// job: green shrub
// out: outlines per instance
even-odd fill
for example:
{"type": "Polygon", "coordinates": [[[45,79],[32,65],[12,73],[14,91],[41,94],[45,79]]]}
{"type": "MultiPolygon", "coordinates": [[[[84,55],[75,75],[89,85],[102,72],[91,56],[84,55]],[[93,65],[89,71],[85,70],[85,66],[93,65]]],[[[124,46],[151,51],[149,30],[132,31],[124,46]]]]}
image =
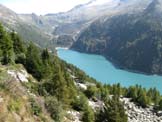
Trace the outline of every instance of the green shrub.
{"type": "Polygon", "coordinates": [[[0,82],[0,90],[2,90],[7,89],[5,83],[0,82]]]}
{"type": "Polygon", "coordinates": [[[82,93],[81,95],[75,98],[72,104],[73,109],[74,109],[78,111],[83,111],[85,107],[86,108],[88,105],[87,99],[82,93]]]}
{"type": "Polygon", "coordinates": [[[87,106],[83,111],[83,115],[82,120],[84,122],[94,122],[95,119],[94,112],[91,107],[87,106]]]}
{"type": "Polygon", "coordinates": [[[85,91],[85,95],[89,98],[96,97],[97,91],[97,90],[96,86],[88,86],[87,90],[85,91]]]}
{"type": "Polygon", "coordinates": [[[61,122],[63,117],[63,111],[61,103],[54,97],[47,97],[45,101],[45,105],[52,118],[55,122],[61,122]]]}
{"type": "Polygon", "coordinates": [[[127,116],[125,112],[123,104],[121,103],[118,96],[115,96],[110,100],[105,101],[105,105],[103,109],[101,109],[97,116],[96,122],[126,122],[128,121],[127,116]]]}
{"type": "Polygon", "coordinates": [[[31,98],[30,100],[31,110],[32,108],[32,113],[37,116],[38,116],[42,113],[42,109],[38,104],[38,102],[37,104],[33,98],[31,98]]]}

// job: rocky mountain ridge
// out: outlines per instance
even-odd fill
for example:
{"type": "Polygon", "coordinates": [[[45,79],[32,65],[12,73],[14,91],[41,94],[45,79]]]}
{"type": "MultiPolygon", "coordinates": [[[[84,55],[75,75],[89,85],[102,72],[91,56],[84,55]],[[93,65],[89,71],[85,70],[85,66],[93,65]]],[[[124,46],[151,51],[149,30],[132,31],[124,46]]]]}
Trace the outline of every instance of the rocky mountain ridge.
{"type": "Polygon", "coordinates": [[[72,47],[73,49],[85,52],[101,54],[109,59],[114,61],[119,67],[142,72],[150,74],[162,74],[161,59],[161,45],[162,39],[161,32],[161,17],[162,17],[160,13],[162,13],[159,9],[159,3],[161,3],[161,0],[157,0],[151,2],[142,12],[138,13],[128,13],[115,16],[110,18],[106,17],[101,18],[94,22],[86,29],[82,32],[78,38],[78,40],[74,43],[72,47]]]}
{"type": "MultiPolygon", "coordinates": [[[[151,0],[142,0],[144,1],[136,0],[129,1],[125,0],[97,0],[93,0],[89,2],[88,3],[79,5],[66,12],[59,13],[55,14],[51,14],[41,15],[39,16],[33,13],[31,14],[17,14],[2,5],[0,6],[1,10],[0,14],[6,16],[1,16],[0,21],[4,23],[7,27],[8,28],[13,30],[13,29],[20,33],[21,36],[27,40],[33,40],[39,45],[46,47],[52,48],[55,47],[51,45],[55,45],[62,46],[58,43],[58,37],[61,36],[68,36],[73,39],[76,40],[80,32],[81,32],[86,28],[94,21],[99,18],[103,16],[111,17],[112,16],[123,13],[128,12],[132,13],[133,12],[138,12],[142,10],[147,6],[150,1],[151,0]],[[33,32],[26,35],[25,31],[31,30],[30,29],[30,27],[33,32]],[[45,44],[42,43],[45,42],[45,44]]],[[[65,39],[64,39],[60,41],[65,41],[65,39]]],[[[66,42],[69,44],[67,39],[66,42]]],[[[67,46],[71,46],[72,45],[67,45],[67,46]]]]}

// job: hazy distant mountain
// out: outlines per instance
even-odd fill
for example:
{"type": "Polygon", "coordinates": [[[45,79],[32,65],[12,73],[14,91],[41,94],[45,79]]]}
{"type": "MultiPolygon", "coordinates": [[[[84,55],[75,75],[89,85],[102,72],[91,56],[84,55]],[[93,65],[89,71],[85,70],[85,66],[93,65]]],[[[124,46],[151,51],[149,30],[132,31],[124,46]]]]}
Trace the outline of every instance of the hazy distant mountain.
{"type": "MultiPolygon", "coordinates": [[[[114,13],[110,11],[112,11],[122,3],[120,0],[94,0],[85,4],[79,5],[75,7],[67,12],[60,13],[54,14],[48,14],[44,16],[38,16],[35,14],[22,14],[18,15],[20,19],[24,22],[30,24],[28,25],[33,25],[41,30],[53,35],[53,39],[52,40],[54,44],[58,44],[58,43],[62,44],[62,42],[66,40],[67,41],[71,38],[72,38],[72,40],[76,38],[76,37],[80,32],[80,31],[89,26],[91,22],[92,22],[101,16],[105,14],[112,14],[114,13]],[[62,38],[65,37],[66,37],[69,36],[68,39],[62,38]],[[58,42],[58,39],[61,39],[60,42],[58,42]],[[61,38],[58,37],[61,36],[61,38]]],[[[71,42],[69,43],[66,44],[71,44],[71,42]]]]}
{"type": "Polygon", "coordinates": [[[78,33],[82,28],[87,27],[88,24],[89,26],[89,22],[103,15],[103,14],[107,14],[108,11],[118,6],[121,2],[120,0],[94,0],[90,2],[85,4],[79,5],[75,7],[67,12],[60,13],[54,14],[48,14],[44,16],[38,16],[34,14],[22,14],[18,16],[25,22],[31,23],[40,28],[43,29],[50,31],[54,31],[54,34],[62,35],[67,34],[73,35],[78,33]],[[102,2],[99,2],[100,1],[102,2]]]}
{"type": "Polygon", "coordinates": [[[135,2],[138,0],[132,0],[131,2],[126,0],[93,0],[89,2],[88,3],[79,5],[75,7],[67,12],[65,12],[54,14],[48,14],[44,16],[38,16],[34,14],[22,14],[18,16],[22,19],[22,20],[33,24],[36,26],[49,31],[54,31],[54,33],[60,35],[64,34],[68,34],[73,35],[78,33],[82,29],[86,27],[93,21],[100,17],[104,15],[109,15],[111,16],[115,14],[124,12],[129,10],[130,12],[130,9],[135,9],[135,11],[143,9],[139,6],[140,3],[140,6],[147,4],[147,2],[145,2],[149,0],[144,0],[141,2],[135,2]]]}
{"type": "Polygon", "coordinates": [[[54,19],[55,20],[59,20],[59,22],[64,23],[56,27],[56,28],[54,32],[57,34],[64,33],[62,34],[66,33],[71,34],[71,33],[74,34],[79,32],[86,27],[92,22],[97,19],[105,15],[108,17],[127,12],[132,12],[132,13],[141,11],[142,10],[147,6],[150,0],[133,0],[129,1],[125,0],[94,0],[90,2],[89,3],[77,6],[69,11],[64,13],[46,15],[46,17],[50,19],[50,20],[54,19]],[[72,30],[69,31],[69,29],[69,28],[64,29],[64,27],[71,25],[74,29],[73,33],[72,32],[72,30]],[[75,26],[76,25],[78,26],[75,26]]]}
{"type": "Polygon", "coordinates": [[[162,0],[153,0],[153,1],[148,7],[145,11],[145,14],[149,17],[151,17],[157,19],[162,19],[162,0]]]}
{"type": "MultiPolygon", "coordinates": [[[[103,16],[110,17],[120,14],[129,12],[130,13],[140,12],[141,11],[149,4],[150,0],[130,0],[132,1],[124,0],[93,0],[89,2],[88,3],[79,5],[66,12],[59,13],[55,14],[49,14],[42,16],[38,16],[35,14],[24,14],[18,15],[21,20],[22,21],[29,24],[30,25],[32,25],[49,34],[52,34],[53,36],[52,42],[55,44],[58,44],[58,37],[60,36],[62,37],[60,38],[69,36],[69,38],[73,38],[75,40],[78,36],[79,33],[86,28],[93,22],[99,18],[103,16]]],[[[64,40],[60,40],[60,44],[61,43],[67,39],[62,39],[64,40]]],[[[71,44],[69,43],[67,42],[67,44],[71,44]]],[[[71,45],[66,45],[69,46],[71,45]]]]}
{"type": "MultiPolygon", "coordinates": [[[[8,30],[9,31],[15,30],[15,31],[19,33],[24,40],[28,41],[32,41],[36,43],[40,46],[44,47],[48,47],[49,44],[51,47],[50,40],[50,35],[45,32],[40,30],[38,27],[34,26],[35,25],[31,23],[27,23],[21,19],[19,17],[16,13],[2,5],[0,5],[0,22],[3,23],[8,30]]],[[[53,49],[53,46],[52,47],[53,49]]]]}
{"type": "MultiPolygon", "coordinates": [[[[75,41],[79,34],[85,29],[93,22],[98,19],[103,17],[110,18],[110,17],[126,13],[138,13],[144,9],[149,3],[152,0],[130,0],[132,1],[124,0],[93,0],[85,4],[79,5],[75,7],[67,12],[60,13],[54,14],[48,14],[43,16],[39,16],[33,13],[31,14],[22,14],[18,15],[12,11],[3,6],[0,7],[2,9],[0,13],[1,15],[5,14],[5,16],[2,16],[0,19],[8,27],[14,29],[19,32],[26,40],[32,40],[36,41],[39,45],[43,45],[44,47],[48,46],[52,46],[54,44],[62,44],[63,41],[69,41],[69,39],[75,41]],[[63,38],[68,36],[68,39],[63,38]],[[49,42],[47,40],[53,40],[49,42]],[[60,43],[59,40],[57,39],[60,39],[60,43]]],[[[71,44],[71,42],[64,42],[67,44],[71,44]]],[[[69,46],[71,45],[67,45],[65,46],[69,46]]]]}
{"type": "Polygon", "coordinates": [[[55,22],[55,26],[57,24],[54,20],[53,23],[53,24],[47,21],[45,17],[43,16],[39,16],[33,13],[31,14],[20,14],[18,15],[21,20],[29,24],[31,24],[37,27],[43,31],[44,31],[50,34],[53,30],[52,26],[55,22]]]}
{"type": "Polygon", "coordinates": [[[15,13],[11,10],[0,4],[0,20],[7,25],[12,27],[17,25],[19,22],[19,20],[17,14],[15,13]]]}
{"type": "Polygon", "coordinates": [[[119,66],[132,70],[135,70],[147,73],[157,73],[162,74],[162,17],[162,13],[161,9],[162,5],[162,0],[153,0],[143,11],[139,12],[131,13],[129,12],[111,17],[111,18],[106,16],[99,19],[94,22],[86,29],[82,32],[78,38],[78,40],[74,43],[72,47],[73,49],[85,52],[102,54],[103,55],[119,64],[119,66]]]}

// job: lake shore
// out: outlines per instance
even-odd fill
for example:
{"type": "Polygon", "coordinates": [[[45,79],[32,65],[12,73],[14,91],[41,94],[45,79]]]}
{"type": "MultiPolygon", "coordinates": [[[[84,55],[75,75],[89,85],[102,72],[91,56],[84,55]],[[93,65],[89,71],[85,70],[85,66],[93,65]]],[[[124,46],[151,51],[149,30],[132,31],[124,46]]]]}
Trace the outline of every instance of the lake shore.
{"type": "Polygon", "coordinates": [[[65,47],[55,47],[56,50],[63,49],[67,50],[71,48],[65,47]]]}
{"type": "Polygon", "coordinates": [[[123,70],[133,73],[141,74],[151,76],[162,76],[162,74],[156,74],[152,73],[144,72],[137,70],[127,68],[124,66],[123,66],[117,61],[112,58],[102,54],[96,53],[84,52],[80,50],[78,50],[71,48],[67,48],[70,50],[76,51],[82,53],[96,55],[102,56],[108,61],[117,69],[123,70]]]}
{"type": "Polygon", "coordinates": [[[109,59],[108,59],[101,55],[97,54],[88,53],[84,53],[80,51],[72,50],[71,49],[65,50],[61,48],[60,50],[57,50],[57,53],[60,58],[65,61],[74,65],[82,70],[88,75],[99,81],[104,84],[115,84],[120,83],[122,86],[127,87],[137,85],[139,85],[147,89],[150,88],[157,88],[162,94],[162,76],[151,74],[143,73],[130,70],[119,67],[119,65],[118,65],[109,59]]]}

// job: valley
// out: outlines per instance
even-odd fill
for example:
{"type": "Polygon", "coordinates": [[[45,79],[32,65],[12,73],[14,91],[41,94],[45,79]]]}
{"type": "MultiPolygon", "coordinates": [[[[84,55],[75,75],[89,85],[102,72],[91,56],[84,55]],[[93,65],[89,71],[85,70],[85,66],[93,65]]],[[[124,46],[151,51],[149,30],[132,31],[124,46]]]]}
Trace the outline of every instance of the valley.
{"type": "MultiPolygon", "coordinates": [[[[89,1],[75,6],[70,3],[73,7],[67,11],[61,11],[58,13],[51,11],[45,14],[40,15],[34,11],[30,13],[17,13],[0,3],[0,122],[162,122],[162,0],[89,0],[89,1]]],[[[52,4],[52,10],[65,7],[61,4],[49,0],[48,6],[40,0],[38,6],[31,6],[33,10],[42,5],[48,10],[52,4]]],[[[17,0],[11,4],[15,7],[17,3],[19,7],[29,4],[33,5],[32,1],[28,2],[17,0]]]]}
{"type": "Polygon", "coordinates": [[[98,81],[102,82],[104,84],[111,84],[111,85],[119,83],[123,86],[126,87],[128,87],[136,85],[140,85],[148,89],[151,88],[157,88],[160,92],[162,95],[162,76],[154,75],[149,75],[135,72],[127,71],[123,69],[120,69],[114,66],[111,62],[107,60],[103,57],[102,56],[89,54],[81,53],[75,51],[64,49],[59,48],[57,51],[59,57],[67,62],[76,66],[84,71],[85,71],[85,73],[94,78],[98,81]]]}

